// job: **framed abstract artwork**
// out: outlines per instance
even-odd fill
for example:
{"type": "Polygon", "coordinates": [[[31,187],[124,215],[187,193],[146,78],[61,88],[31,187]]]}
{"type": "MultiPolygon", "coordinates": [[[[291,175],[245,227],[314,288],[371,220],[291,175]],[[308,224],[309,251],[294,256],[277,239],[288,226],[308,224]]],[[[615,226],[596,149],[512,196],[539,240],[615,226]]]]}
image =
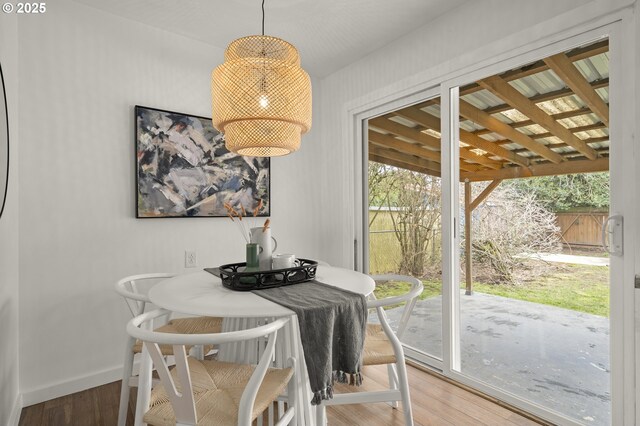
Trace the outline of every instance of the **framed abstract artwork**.
{"type": "Polygon", "coordinates": [[[246,157],[229,152],[225,147],[224,136],[212,127],[211,119],[140,106],[135,106],[135,132],[137,201],[136,218],[188,217],[220,217],[227,216],[226,204],[252,212],[263,201],[259,216],[270,216],[270,158],[246,157]]]}

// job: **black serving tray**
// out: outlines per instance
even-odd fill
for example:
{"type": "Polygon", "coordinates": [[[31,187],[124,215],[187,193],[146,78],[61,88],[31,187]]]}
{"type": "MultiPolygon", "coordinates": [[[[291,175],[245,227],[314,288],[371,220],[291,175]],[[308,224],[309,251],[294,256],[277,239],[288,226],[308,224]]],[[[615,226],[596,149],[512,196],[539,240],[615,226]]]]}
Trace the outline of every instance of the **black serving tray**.
{"type": "Polygon", "coordinates": [[[299,258],[295,260],[296,266],[284,269],[276,269],[253,271],[245,271],[246,263],[237,263],[222,265],[219,268],[218,272],[224,286],[232,290],[239,291],[248,291],[272,288],[296,284],[313,280],[315,277],[318,263],[312,260],[299,258]]]}

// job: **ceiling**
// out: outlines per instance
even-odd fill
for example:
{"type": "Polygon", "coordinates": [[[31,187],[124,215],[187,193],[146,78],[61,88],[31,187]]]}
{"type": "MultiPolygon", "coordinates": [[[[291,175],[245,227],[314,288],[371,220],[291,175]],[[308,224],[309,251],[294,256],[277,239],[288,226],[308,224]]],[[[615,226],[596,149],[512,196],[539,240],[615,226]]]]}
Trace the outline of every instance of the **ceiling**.
{"type": "MultiPolygon", "coordinates": [[[[469,0],[404,0],[400,1],[380,0],[265,0],[265,34],[280,37],[295,45],[300,51],[303,67],[314,77],[323,77],[351,63],[464,3],[469,0]]],[[[189,37],[224,49],[228,43],[237,38],[261,33],[261,0],[109,0],[74,0],[79,3],[129,19],[189,37]]]]}

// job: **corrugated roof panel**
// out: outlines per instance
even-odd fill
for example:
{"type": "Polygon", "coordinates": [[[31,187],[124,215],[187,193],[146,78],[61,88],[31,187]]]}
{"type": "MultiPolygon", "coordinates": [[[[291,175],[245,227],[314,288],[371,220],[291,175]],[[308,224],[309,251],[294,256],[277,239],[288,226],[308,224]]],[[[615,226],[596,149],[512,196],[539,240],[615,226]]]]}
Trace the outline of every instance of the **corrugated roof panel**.
{"type": "Polygon", "coordinates": [[[607,132],[605,132],[605,129],[595,129],[591,131],[589,131],[590,135],[592,131],[593,137],[597,137],[598,138],[603,137],[607,137],[609,136],[607,132]]]}
{"type": "Polygon", "coordinates": [[[604,137],[608,135],[603,134],[601,130],[600,129],[597,129],[593,130],[587,130],[586,133],[588,134],[589,138],[595,138],[604,137]]]}
{"type": "Polygon", "coordinates": [[[517,144],[513,143],[509,143],[509,144],[502,145],[503,148],[510,150],[518,149],[522,147],[521,146],[517,144]]]}
{"type": "Polygon", "coordinates": [[[407,138],[406,138],[402,136],[394,136],[395,138],[400,140],[406,142],[414,144],[416,144],[414,140],[407,138]]]}
{"type": "Polygon", "coordinates": [[[482,135],[482,137],[488,140],[495,141],[504,139],[502,136],[494,132],[490,132],[492,133],[489,133],[482,135]]]}
{"type": "Polygon", "coordinates": [[[551,100],[539,103],[536,105],[549,114],[557,114],[563,112],[579,109],[583,107],[582,103],[573,95],[565,97],[551,100]]]}
{"type": "Polygon", "coordinates": [[[606,103],[609,103],[609,87],[602,87],[604,88],[599,88],[595,90],[606,103]]]}
{"type": "Polygon", "coordinates": [[[604,52],[606,53],[599,54],[584,60],[590,62],[592,66],[596,69],[601,78],[605,78],[609,77],[609,52],[604,52]]]}
{"type": "Polygon", "coordinates": [[[519,83],[526,88],[519,91],[526,96],[531,97],[547,91],[547,85],[540,81],[535,74],[531,76],[527,76],[511,83],[519,83]]]}
{"type": "Polygon", "coordinates": [[[576,150],[571,147],[567,146],[563,146],[565,147],[553,147],[552,150],[561,154],[568,153],[576,150]]]}
{"type": "Polygon", "coordinates": [[[517,129],[523,132],[523,133],[530,134],[537,134],[546,133],[547,131],[545,128],[540,125],[536,124],[532,124],[532,125],[521,127],[517,129]]]}
{"type": "Polygon", "coordinates": [[[519,111],[515,109],[512,109],[504,111],[500,114],[502,114],[508,118],[511,122],[517,122],[529,120],[529,117],[523,114],[519,111]]]}
{"type": "Polygon", "coordinates": [[[585,126],[594,124],[597,122],[589,115],[583,115],[579,116],[573,117],[558,120],[559,123],[568,128],[572,128],[585,126]]]}
{"type": "Polygon", "coordinates": [[[389,118],[389,120],[403,125],[412,128],[417,126],[417,123],[414,122],[403,117],[398,116],[394,116],[389,118]]]}
{"type": "Polygon", "coordinates": [[[463,120],[465,121],[460,121],[460,128],[466,131],[471,132],[482,129],[482,127],[473,122],[472,122],[468,120],[463,120]]]}
{"type": "Polygon", "coordinates": [[[563,141],[559,138],[555,136],[551,136],[544,138],[536,139],[537,142],[543,141],[547,144],[556,144],[563,143],[563,141]]]}
{"type": "Polygon", "coordinates": [[[592,132],[596,132],[592,130],[588,130],[590,131],[586,131],[578,132],[574,133],[577,137],[583,140],[594,137],[602,137],[602,135],[597,135],[597,136],[592,132]]]}
{"type": "Polygon", "coordinates": [[[427,129],[422,131],[424,133],[434,137],[439,138],[441,137],[441,133],[431,129],[427,129]]]}
{"type": "Polygon", "coordinates": [[[493,117],[496,118],[504,123],[509,124],[513,123],[513,120],[507,115],[503,113],[505,112],[501,112],[499,113],[493,114],[493,117]]]}
{"type": "Polygon", "coordinates": [[[533,79],[544,89],[541,93],[546,93],[562,89],[566,86],[564,82],[551,70],[546,70],[539,73],[529,76],[533,79]]]}
{"type": "Polygon", "coordinates": [[[481,109],[485,109],[490,105],[488,105],[484,102],[477,96],[476,95],[477,92],[472,94],[463,96],[461,98],[475,107],[481,109]]]}
{"type": "Polygon", "coordinates": [[[434,104],[436,105],[430,105],[420,109],[423,111],[439,118],[440,118],[440,105],[438,104],[434,104]]]}
{"type": "Polygon", "coordinates": [[[486,134],[479,136],[482,138],[489,141],[494,142],[503,138],[494,133],[488,133],[490,134],[486,134]]]}
{"type": "Polygon", "coordinates": [[[588,144],[590,146],[595,149],[605,148],[609,148],[610,146],[610,142],[608,141],[604,142],[601,142],[588,144]]]}
{"type": "Polygon", "coordinates": [[[530,81],[526,81],[526,77],[519,79],[510,81],[509,84],[517,90],[522,94],[527,97],[531,97],[539,93],[536,89],[536,85],[531,83],[530,81]]]}
{"type": "Polygon", "coordinates": [[[574,66],[578,69],[585,79],[590,82],[603,78],[592,63],[592,62],[587,59],[583,59],[578,61],[573,62],[574,66]]]}
{"type": "Polygon", "coordinates": [[[463,99],[475,106],[481,109],[486,109],[486,108],[498,105],[503,105],[504,101],[485,89],[461,97],[463,99]]]}

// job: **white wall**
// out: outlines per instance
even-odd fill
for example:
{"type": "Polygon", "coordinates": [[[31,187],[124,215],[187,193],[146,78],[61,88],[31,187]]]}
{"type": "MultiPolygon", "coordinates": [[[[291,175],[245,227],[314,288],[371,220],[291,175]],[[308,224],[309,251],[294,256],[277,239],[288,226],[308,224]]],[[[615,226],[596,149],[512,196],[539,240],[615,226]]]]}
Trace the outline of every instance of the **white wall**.
{"type": "MultiPolygon", "coordinates": [[[[0,20],[0,56],[6,88],[8,105],[10,138],[10,165],[9,188],[5,209],[0,221],[0,325],[0,395],[0,424],[11,424],[16,422],[19,415],[18,342],[18,296],[19,292],[18,247],[19,242],[18,187],[18,61],[17,38],[17,20],[15,15],[1,15],[0,20]]],[[[0,168],[4,174],[4,164],[0,168]]]]}
{"type": "MultiPolygon", "coordinates": [[[[222,51],[209,45],[108,14],[65,0],[48,9],[45,15],[19,21],[21,142],[20,183],[20,388],[27,405],[119,378],[122,361],[125,323],[129,315],[122,300],[113,293],[114,281],[129,274],[159,271],[185,272],[184,249],[196,249],[200,266],[213,266],[244,258],[244,244],[234,224],[222,218],[135,219],[134,128],[133,106],[137,104],[210,117],[210,72],[222,59],[222,51]]],[[[303,138],[303,147],[297,154],[272,161],[272,226],[281,250],[317,257],[318,228],[308,225],[319,222],[318,202],[313,195],[316,167],[314,159],[319,155],[317,119],[313,130],[303,138]]]]}

